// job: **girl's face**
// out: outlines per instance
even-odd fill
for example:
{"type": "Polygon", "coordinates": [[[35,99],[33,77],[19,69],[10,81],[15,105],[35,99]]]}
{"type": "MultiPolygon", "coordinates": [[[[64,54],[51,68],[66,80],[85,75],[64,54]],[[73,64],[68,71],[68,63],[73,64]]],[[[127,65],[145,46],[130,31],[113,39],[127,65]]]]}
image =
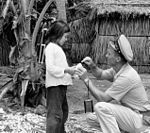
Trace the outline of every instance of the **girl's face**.
{"type": "Polygon", "coordinates": [[[59,41],[59,44],[62,46],[67,40],[69,33],[64,33],[62,37],[59,41]]]}

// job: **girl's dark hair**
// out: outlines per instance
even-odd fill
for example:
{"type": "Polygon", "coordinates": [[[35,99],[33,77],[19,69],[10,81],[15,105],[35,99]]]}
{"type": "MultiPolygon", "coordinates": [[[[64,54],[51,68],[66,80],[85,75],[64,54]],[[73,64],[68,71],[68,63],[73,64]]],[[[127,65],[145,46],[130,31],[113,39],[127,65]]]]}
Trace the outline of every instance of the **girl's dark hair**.
{"type": "Polygon", "coordinates": [[[57,20],[59,21],[56,21],[50,25],[50,26],[45,36],[45,38],[46,44],[50,42],[55,42],[62,37],[64,33],[70,32],[70,28],[69,28],[68,24],[61,20],[57,20]]]}

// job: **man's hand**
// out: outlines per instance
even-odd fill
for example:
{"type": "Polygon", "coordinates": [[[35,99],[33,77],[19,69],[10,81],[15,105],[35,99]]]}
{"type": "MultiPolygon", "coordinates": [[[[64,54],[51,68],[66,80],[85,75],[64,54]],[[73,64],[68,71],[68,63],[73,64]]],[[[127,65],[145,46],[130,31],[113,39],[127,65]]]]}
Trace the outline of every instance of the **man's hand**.
{"type": "Polygon", "coordinates": [[[86,57],[80,62],[84,65],[85,64],[87,66],[91,69],[95,68],[96,66],[92,59],[90,57],[86,57]]]}
{"type": "Polygon", "coordinates": [[[83,81],[88,78],[87,70],[83,67],[78,67],[75,72],[75,74],[79,76],[82,81],[83,79],[83,81]]]}

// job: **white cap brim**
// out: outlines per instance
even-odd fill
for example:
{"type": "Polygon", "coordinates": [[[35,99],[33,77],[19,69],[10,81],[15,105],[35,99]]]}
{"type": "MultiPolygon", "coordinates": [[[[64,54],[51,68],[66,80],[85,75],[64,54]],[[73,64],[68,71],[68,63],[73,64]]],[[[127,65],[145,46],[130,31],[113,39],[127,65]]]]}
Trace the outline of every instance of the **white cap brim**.
{"type": "Polygon", "coordinates": [[[121,35],[118,40],[118,45],[119,43],[120,50],[122,54],[128,62],[132,61],[133,59],[133,53],[131,47],[131,46],[128,40],[125,36],[126,35],[121,35]]]}

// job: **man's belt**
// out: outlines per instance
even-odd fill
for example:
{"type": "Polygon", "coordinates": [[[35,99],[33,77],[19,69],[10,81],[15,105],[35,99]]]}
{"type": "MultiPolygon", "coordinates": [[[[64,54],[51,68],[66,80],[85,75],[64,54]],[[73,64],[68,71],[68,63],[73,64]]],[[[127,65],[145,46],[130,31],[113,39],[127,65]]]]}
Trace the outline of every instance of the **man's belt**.
{"type": "Polygon", "coordinates": [[[145,116],[150,116],[150,110],[146,111],[139,111],[140,113],[141,114],[145,116]]]}
{"type": "Polygon", "coordinates": [[[139,111],[141,115],[142,113],[143,117],[143,124],[149,126],[150,126],[150,111],[139,111]]]}

